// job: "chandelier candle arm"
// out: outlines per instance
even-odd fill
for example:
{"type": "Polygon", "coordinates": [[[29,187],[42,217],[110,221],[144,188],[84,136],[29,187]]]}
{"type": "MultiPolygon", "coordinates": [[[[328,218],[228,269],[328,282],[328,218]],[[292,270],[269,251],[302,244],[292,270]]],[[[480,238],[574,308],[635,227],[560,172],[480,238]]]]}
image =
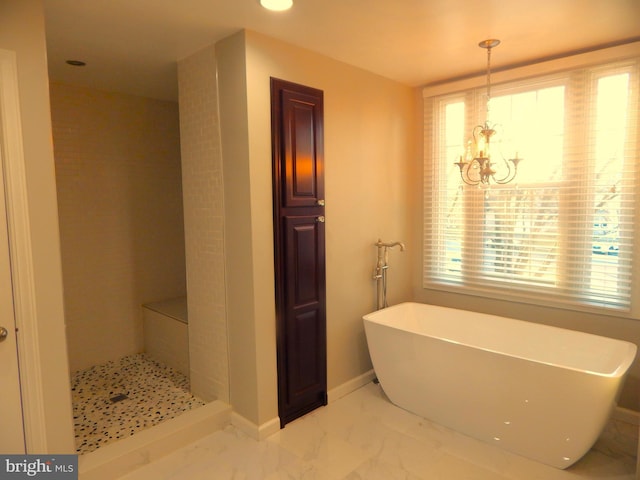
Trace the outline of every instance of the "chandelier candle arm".
{"type": "Polygon", "coordinates": [[[498,172],[496,162],[492,161],[491,139],[497,134],[496,126],[489,122],[489,110],[491,94],[491,49],[499,45],[501,40],[493,39],[482,40],[478,45],[487,50],[486,119],[484,123],[475,127],[472,131],[473,142],[469,140],[466,153],[466,158],[460,157],[458,162],[453,163],[459,167],[461,179],[468,185],[491,184],[491,183],[504,184],[511,182],[517,174],[518,165],[521,160],[516,152],[515,158],[506,159],[500,155],[500,161],[503,171],[506,167],[506,173],[500,177],[495,177],[498,172]]]}

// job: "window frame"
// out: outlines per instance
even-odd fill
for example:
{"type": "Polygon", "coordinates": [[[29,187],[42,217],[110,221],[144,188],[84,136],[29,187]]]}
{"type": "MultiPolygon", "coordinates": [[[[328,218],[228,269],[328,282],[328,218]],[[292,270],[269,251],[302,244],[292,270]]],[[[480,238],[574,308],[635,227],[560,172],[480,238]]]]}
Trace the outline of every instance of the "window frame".
{"type": "MultiPolygon", "coordinates": [[[[504,289],[505,279],[481,284],[477,281],[470,284],[465,278],[465,269],[462,269],[458,280],[441,275],[434,275],[428,261],[433,257],[429,250],[441,224],[434,222],[434,216],[446,193],[440,191],[434,184],[449,160],[453,165],[453,158],[435,165],[431,162],[432,152],[439,150],[442,139],[427,132],[428,126],[436,123],[438,113],[448,104],[463,100],[466,110],[472,96],[472,113],[465,111],[465,131],[469,132],[475,123],[474,113],[480,111],[477,104],[483,88],[479,77],[475,82],[468,80],[427,88],[423,92],[425,102],[424,115],[425,128],[424,143],[424,196],[423,265],[423,289],[468,294],[496,299],[547,306],[552,307],[640,319],[640,293],[638,275],[634,273],[637,268],[631,270],[629,308],[615,308],[586,302],[578,297],[558,295],[558,286],[550,286],[547,291],[539,286],[532,290],[526,286],[504,289]]],[[[534,84],[538,86],[563,84],[567,89],[572,80],[572,75],[590,75],[589,82],[593,86],[597,80],[621,65],[629,65],[632,70],[631,80],[633,84],[631,105],[638,105],[640,42],[630,45],[552,61],[503,72],[492,86],[494,98],[504,94],[528,90],[534,84]]],[[[640,136],[638,115],[629,122],[630,134],[635,141],[635,176],[629,188],[635,188],[633,203],[637,212],[640,207],[640,194],[638,178],[640,174],[640,136]]],[[[583,248],[573,247],[565,231],[561,259],[582,255],[582,262],[590,262],[583,248]]],[[[579,237],[581,241],[591,244],[592,232],[586,222],[579,237]]],[[[634,240],[630,247],[636,267],[640,262],[638,242],[634,240]]],[[[632,223],[636,237],[640,235],[640,218],[636,215],[632,223]]],[[[484,214],[484,206],[478,201],[476,207],[484,214]]],[[[567,224],[559,217],[560,228],[567,224]]],[[[566,268],[562,266],[558,268],[561,276],[566,268]]],[[[574,131],[566,134],[575,135],[574,131]]],[[[560,209],[561,214],[567,210],[560,209]]]]}

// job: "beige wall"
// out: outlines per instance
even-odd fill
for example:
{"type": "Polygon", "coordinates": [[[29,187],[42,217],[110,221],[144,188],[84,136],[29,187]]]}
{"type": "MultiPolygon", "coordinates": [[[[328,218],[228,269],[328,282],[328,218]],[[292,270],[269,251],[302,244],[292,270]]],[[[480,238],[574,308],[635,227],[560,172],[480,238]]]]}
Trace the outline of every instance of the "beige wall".
{"type": "MultiPolygon", "coordinates": [[[[411,240],[410,210],[414,207],[408,186],[415,164],[416,127],[414,122],[416,106],[413,89],[317,54],[250,32],[242,32],[218,44],[221,110],[227,228],[226,233],[229,314],[231,399],[235,410],[259,425],[272,419],[277,412],[271,170],[270,83],[271,76],[324,90],[327,283],[328,387],[332,389],[369,370],[371,366],[364,336],[361,316],[375,308],[375,286],[372,275],[376,260],[376,239],[405,241],[409,252],[417,248],[411,240]]],[[[389,299],[393,304],[410,298],[410,256],[394,251],[391,255],[389,299]]]]}
{"type": "MultiPolygon", "coordinates": [[[[0,1],[0,48],[16,52],[17,59],[25,169],[28,193],[29,223],[31,234],[35,300],[34,308],[37,316],[39,365],[42,381],[40,385],[23,386],[29,393],[23,402],[29,402],[35,391],[41,390],[46,439],[38,439],[37,443],[44,444],[49,453],[71,453],[75,451],[73,435],[63,304],[62,281],[54,169],[44,28],[43,8],[40,0],[0,1]]],[[[48,453],[39,451],[29,453],[48,453]]]]}
{"type": "Polygon", "coordinates": [[[143,351],[141,304],[186,295],[178,107],[177,103],[59,84],[51,84],[51,101],[65,300],[70,370],[74,371],[143,351]]]}
{"type": "MultiPolygon", "coordinates": [[[[259,364],[257,356],[258,348],[257,344],[258,320],[271,324],[274,318],[273,305],[267,307],[262,316],[256,312],[255,288],[257,283],[273,283],[273,278],[262,276],[256,278],[254,255],[255,232],[252,205],[253,190],[249,149],[245,39],[243,34],[237,34],[216,45],[217,67],[219,82],[220,115],[224,187],[225,241],[225,278],[227,290],[227,318],[229,337],[229,356],[230,402],[236,412],[257,426],[277,416],[277,403],[274,404],[274,385],[270,384],[259,394],[258,384],[263,378],[274,379],[275,371],[275,358],[266,358],[266,362],[259,364]],[[260,414],[261,407],[267,410],[267,414],[260,414]]],[[[275,335],[267,328],[265,343],[275,343],[275,335]]],[[[263,232],[263,246],[269,242],[270,232],[263,232]]]]}
{"type": "Polygon", "coordinates": [[[218,113],[215,47],[211,46],[179,62],[178,72],[184,203],[186,260],[188,295],[191,391],[207,402],[216,398],[229,402],[229,393],[227,339],[225,273],[223,236],[224,232],[223,185],[218,113]]]}

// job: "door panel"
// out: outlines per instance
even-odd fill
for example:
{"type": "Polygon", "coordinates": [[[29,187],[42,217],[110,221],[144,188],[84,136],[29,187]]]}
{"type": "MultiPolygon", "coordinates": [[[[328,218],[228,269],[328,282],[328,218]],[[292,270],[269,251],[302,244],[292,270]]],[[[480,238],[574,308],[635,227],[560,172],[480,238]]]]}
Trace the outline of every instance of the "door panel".
{"type": "Polygon", "coordinates": [[[280,160],[282,164],[281,169],[285,174],[282,179],[284,186],[284,208],[293,207],[315,206],[323,194],[322,147],[318,141],[322,135],[322,105],[318,105],[318,100],[315,95],[283,90],[281,100],[281,107],[283,130],[282,139],[284,143],[280,160]]]}
{"type": "Polygon", "coordinates": [[[318,400],[322,405],[321,398],[317,397],[318,382],[322,371],[321,362],[322,358],[318,358],[317,351],[313,340],[321,337],[322,333],[317,311],[313,310],[297,314],[294,321],[290,322],[288,335],[294,342],[293,349],[298,355],[295,361],[289,362],[289,369],[288,373],[290,384],[289,392],[290,396],[286,402],[291,405],[302,404],[315,404],[318,400]]]}
{"type": "Polygon", "coordinates": [[[272,115],[275,261],[276,285],[279,414],[282,426],[300,416],[326,403],[326,310],[323,152],[323,100],[321,91],[272,78],[272,115]]]}
{"type": "Polygon", "coordinates": [[[326,380],[325,367],[326,362],[325,345],[325,309],[322,292],[318,287],[324,283],[324,270],[318,267],[324,264],[323,225],[314,217],[290,217],[285,219],[286,240],[288,257],[285,261],[285,286],[287,290],[285,298],[287,342],[285,346],[288,372],[287,404],[292,405],[318,406],[323,405],[326,380]]]}
{"type": "Polygon", "coordinates": [[[323,233],[320,229],[321,224],[317,221],[316,217],[284,217],[285,224],[288,259],[285,264],[287,269],[286,277],[293,281],[285,285],[289,289],[287,305],[293,308],[313,302],[319,303],[319,291],[318,286],[321,281],[318,263],[321,259],[321,245],[323,233]]]}

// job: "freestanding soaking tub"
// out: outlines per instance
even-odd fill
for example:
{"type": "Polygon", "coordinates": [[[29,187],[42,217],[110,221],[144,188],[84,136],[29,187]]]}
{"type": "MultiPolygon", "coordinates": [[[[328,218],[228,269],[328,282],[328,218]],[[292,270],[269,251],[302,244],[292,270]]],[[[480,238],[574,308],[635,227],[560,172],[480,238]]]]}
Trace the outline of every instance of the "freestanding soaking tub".
{"type": "Polygon", "coordinates": [[[416,414],[475,438],[529,458],[562,469],[578,461],[593,445],[602,431],[614,407],[626,373],[636,355],[636,345],[624,341],[507,318],[417,303],[404,303],[363,316],[367,341],[375,372],[385,393],[394,404],[416,414]]]}

